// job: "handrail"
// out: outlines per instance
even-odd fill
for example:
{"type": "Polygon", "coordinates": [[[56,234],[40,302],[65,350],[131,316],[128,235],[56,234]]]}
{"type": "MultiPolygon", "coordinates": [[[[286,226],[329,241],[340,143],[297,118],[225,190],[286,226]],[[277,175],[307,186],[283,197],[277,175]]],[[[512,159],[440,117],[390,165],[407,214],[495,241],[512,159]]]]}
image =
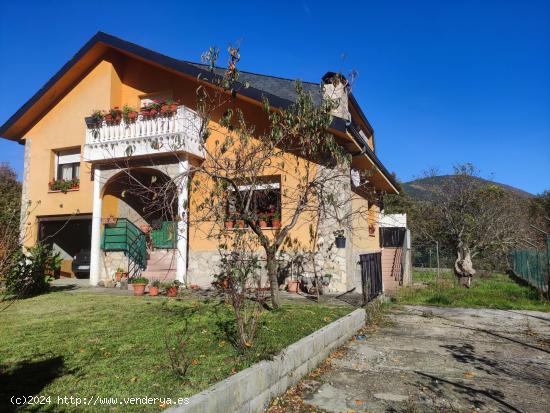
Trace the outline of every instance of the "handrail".
{"type": "Polygon", "coordinates": [[[147,246],[145,233],[127,218],[118,218],[114,229],[124,230],[124,234],[116,233],[110,233],[109,229],[106,225],[104,232],[102,249],[106,251],[123,251],[128,257],[128,274],[130,279],[140,275],[142,270],[147,267],[147,246]]]}

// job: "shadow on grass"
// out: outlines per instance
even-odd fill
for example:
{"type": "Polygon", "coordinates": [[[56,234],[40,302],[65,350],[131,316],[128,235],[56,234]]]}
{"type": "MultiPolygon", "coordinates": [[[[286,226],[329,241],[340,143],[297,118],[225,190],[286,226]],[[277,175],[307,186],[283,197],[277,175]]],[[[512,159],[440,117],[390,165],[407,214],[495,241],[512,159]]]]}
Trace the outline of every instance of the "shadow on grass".
{"type": "Polygon", "coordinates": [[[74,284],[69,284],[67,285],[56,285],[50,286],[49,290],[45,293],[51,293],[67,291],[75,290],[79,288],[78,285],[74,284]]]}
{"type": "Polygon", "coordinates": [[[39,394],[43,389],[57,378],[62,376],[68,373],[64,365],[64,360],[62,356],[53,357],[38,361],[23,360],[13,366],[9,366],[4,365],[0,365],[0,410],[7,412],[15,412],[17,406],[12,404],[10,400],[11,396],[33,396],[39,394]]]}

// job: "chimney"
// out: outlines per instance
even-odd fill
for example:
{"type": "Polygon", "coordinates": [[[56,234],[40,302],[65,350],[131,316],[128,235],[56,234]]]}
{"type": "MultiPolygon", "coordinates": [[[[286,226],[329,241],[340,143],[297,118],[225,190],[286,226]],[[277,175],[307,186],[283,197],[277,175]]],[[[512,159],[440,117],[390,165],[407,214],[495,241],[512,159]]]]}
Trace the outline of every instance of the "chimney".
{"type": "Polygon", "coordinates": [[[348,108],[348,95],[350,90],[349,83],[345,77],[338,73],[328,72],[322,77],[324,98],[333,100],[339,105],[330,112],[333,116],[342,118],[348,120],[352,119],[351,118],[348,108]]]}

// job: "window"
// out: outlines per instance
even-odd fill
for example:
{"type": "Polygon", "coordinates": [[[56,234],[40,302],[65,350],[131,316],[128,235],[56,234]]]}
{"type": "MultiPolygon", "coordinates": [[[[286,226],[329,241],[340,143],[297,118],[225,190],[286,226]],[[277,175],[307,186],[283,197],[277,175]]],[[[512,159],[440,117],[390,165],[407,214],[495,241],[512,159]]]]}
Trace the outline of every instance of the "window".
{"type": "MultiPolygon", "coordinates": [[[[261,226],[280,227],[281,211],[281,191],[279,182],[267,182],[256,186],[251,195],[251,210],[260,222],[261,226]]],[[[232,195],[233,191],[231,191],[228,197],[227,208],[227,215],[230,220],[239,220],[240,213],[236,204],[236,197],[232,195]]],[[[240,185],[239,190],[245,197],[249,197],[250,185],[240,185]]]]}
{"type": "Polygon", "coordinates": [[[55,180],[72,180],[79,179],[80,171],[80,147],[75,149],[67,150],[56,152],[56,167],[55,180]]]}

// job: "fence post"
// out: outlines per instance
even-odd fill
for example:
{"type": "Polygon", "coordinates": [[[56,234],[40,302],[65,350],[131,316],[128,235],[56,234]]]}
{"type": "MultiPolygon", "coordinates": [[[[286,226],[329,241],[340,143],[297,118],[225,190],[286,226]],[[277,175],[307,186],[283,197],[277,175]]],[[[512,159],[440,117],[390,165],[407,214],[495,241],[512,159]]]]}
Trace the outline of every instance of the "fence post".
{"type": "Polygon", "coordinates": [[[439,252],[439,243],[436,239],[436,252],[437,270],[437,279],[439,282],[440,274],[440,269],[439,252]]]}

